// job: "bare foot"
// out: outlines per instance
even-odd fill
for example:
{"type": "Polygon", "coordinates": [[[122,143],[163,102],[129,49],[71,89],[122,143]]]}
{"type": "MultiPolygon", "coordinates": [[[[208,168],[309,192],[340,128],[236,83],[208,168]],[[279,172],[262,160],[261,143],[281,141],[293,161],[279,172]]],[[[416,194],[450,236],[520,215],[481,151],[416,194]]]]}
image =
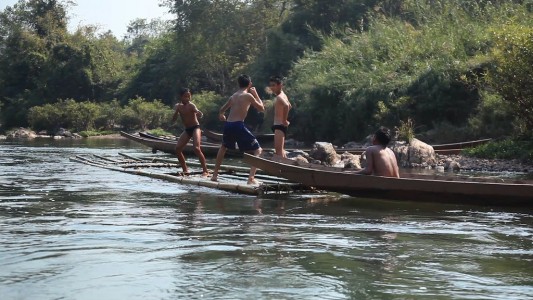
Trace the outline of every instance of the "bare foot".
{"type": "Polygon", "coordinates": [[[249,179],[247,184],[250,185],[260,185],[261,183],[261,182],[255,179],[249,179]]]}
{"type": "Polygon", "coordinates": [[[218,182],[218,175],[214,175],[211,177],[211,181],[216,182],[218,182]]]}
{"type": "Polygon", "coordinates": [[[210,174],[208,171],[207,172],[203,172],[202,175],[203,178],[208,178],[210,174]]]}

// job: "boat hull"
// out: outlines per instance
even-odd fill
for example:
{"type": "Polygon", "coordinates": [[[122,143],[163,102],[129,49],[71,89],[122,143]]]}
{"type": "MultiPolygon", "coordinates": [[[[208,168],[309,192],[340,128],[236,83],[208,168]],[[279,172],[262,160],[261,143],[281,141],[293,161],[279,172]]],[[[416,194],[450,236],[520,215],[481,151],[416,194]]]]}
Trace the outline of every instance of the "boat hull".
{"type": "MultiPolygon", "coordinates": [[[[176,141],[174,141],[163,139],[157,139],[141,137],[136,135],[129,134],[124,132],[119,133],[124,137],[144,145],[150,148],[154,151],[159,151],[175,155],[176,153],[176,141]]],[[[201,148],[205,156],[213,157],[217,155],[219,150],[220,146],[216,145],[202,145],[201,148]]],[[[190,143],[185,146],[183,153],[193,155],[194,155],[194,146],[190,143]]],[[[236,151],[228,150],[225,155],[236,157],[242,157],[242,153],[236,151]]]]}
{"type": "Polygon", "coordinates": [[[322,189],[354,196],[398,200],[432,202],[511,206],[533,206],[533,184],[477,182],[454,181],[450,177],[443,180],[412,178],[393,178],[359,175],[352,172],[344,171],[320,170],[307,167],[301,167],[247,155],[244,155],[244,161],[249,164],[258,168],[273,176],[281,177],[297,183],[322,189]]]}

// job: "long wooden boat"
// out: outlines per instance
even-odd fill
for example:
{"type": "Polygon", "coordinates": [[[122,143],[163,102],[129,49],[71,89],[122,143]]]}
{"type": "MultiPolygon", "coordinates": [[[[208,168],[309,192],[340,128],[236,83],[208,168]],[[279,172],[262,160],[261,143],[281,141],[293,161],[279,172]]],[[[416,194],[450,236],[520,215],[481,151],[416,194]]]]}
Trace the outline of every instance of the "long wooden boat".
{"type": "MultiPolygon", "coordinates": [[[[223,136],[221,133],[214,132],[209,130],[202,130],[202,134],[207,137],[207,138],[213,142],[220,143],[222,142],[223,136]]],[[[255,136],[259,143],[266,143],[266,144],[275,142],[274,141],[274,134],[257,134],[255,136]]]]}
{"type": "MultiPolygon", "coordinates": [[[[176,143],[177,141],[177,137],[176,139],[172,139],[158,136],[145,132],[138,132],[139,136],[144,138],[157,140],[164,141],[168,141],[176,143]]],[[[220,147],[220,143],[215,143],[207,142],[203,141],[202,144],[206,145],[217,146],[215,147],[220,147]]]]}
{"type": "MultiPolygon", "coordinates": [[[[340,154],[347,152],[352,154],[359,155],[363,154],[365,150],[364,148],[341,148],[335,150],[340,154]]],[[[451,149],[441,149],[435,150],[435,154],[448,155],[457,155],[461,153],[462,149],[458,148],[453,148],[451,149]]],[[[160,137],[143,132],[139,132],[140,136],[147,139],[170,142],[174,143],[177,141],[166,138],[160,137]]],[[[285,149],[289,151],[294,150],[301,150],[308,153],[311,149],[307,148],[299,149],[301,148],[293,148],[289,147],[285,149]]],[[[209,146],[215,146],[219,148],[220,144],[206,142],[202,142],[202,145],[209,146]]],[[[263,150],[274,152],[274,148],[268,148],[268,147],[263,150]]],[[[233,153],[234,156],[240,156],[236,154],[238,153],[233,153]]],[[[203,130],[202,134],[206,133],[203,130]]],[[[448,145],[454,145],[453,143],[448,145]]]]}
{"type": "MultiPolygon", "coordinates": [[[[135,135],[129,134],[125,132],[120,132],[121,136],[122,136],[151,148],[153,152],[159,151],[171,154],[175,154],[176,142],[171,140],[165,139],[157,139],[147,138],[135,135]]],[[[201,147],[203,153],[207,156],[216,156],[220,147],[219,145],[206,144],[202,144],[201,147]]],[[[194,146],[190,143],[185,146],[183,152],[186,154],[194,154],[194,146]]],[[[228,150],[226,155],[231,156],[241,157],[243,155],[237,151],[228,150]]]]}
{"type": "Polygon", "coordinates": [[[438,150],[447,150],[458,149],[462,150],[463,149],[470,148],[485,144],[491,141],[493,139],[479,139],[481,140],[476,140],[457,143],[453,143],[443,144],[432,145],[433,149],[437,151],[438,150]]]}
{"type": "Polygon", "coordinates": [[[464,178],[433,175],[428,176],[404,174],[404,179],[359,175],[352,172],[336,168],[330,168],[308,164],[297,166],[285,160],[271,160],[244,154],[245,162],[260,169],[273,176],[281,177],[300,184],[359,197],[366,197],[384,199],[435,202],[511,206],[533,206],[533,181],[504,181],[500,179],[493,180],[485,178],[475,178],[468,181],[464,178]]]}

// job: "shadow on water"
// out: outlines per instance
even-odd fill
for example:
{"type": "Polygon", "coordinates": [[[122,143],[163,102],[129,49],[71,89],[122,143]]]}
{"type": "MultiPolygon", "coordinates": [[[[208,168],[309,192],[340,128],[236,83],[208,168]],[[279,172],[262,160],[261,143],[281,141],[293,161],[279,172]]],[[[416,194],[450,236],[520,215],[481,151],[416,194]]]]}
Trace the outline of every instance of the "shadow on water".
{"type": "Polygon", "coordinates": [[[473,299],[529,299],[533,292],[533,211],[520,209],[356,199],[337,195],[248,197],[203,188],[178,185],[109,171],[69,162],[68,157],[79,154],[116,155],[118,151],[136,154],[148,154],[150,150],[132,145],[127,141],[91,140],[63,142],[0,143],[0,293],[2,299],[144,299],[209,298],[244,299],[412,299],[442,298],[473,299]]]}

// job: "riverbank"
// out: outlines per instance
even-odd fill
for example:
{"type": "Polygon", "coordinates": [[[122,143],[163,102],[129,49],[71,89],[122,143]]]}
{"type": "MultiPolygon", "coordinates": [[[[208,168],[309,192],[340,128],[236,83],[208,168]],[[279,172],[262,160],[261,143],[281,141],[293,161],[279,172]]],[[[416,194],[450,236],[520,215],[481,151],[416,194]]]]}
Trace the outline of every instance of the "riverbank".
{"type": "Polygon", "coordinates": [[[512,173],[520,173],[533,174],[533,164],[524,162],[517,159],[492,159],[478,158],[461,155],[437,155],[438,166],[444,166],[456,163],[457,164],[456,171],[492,172],[499,173],[511,172],[512,173]]]}

